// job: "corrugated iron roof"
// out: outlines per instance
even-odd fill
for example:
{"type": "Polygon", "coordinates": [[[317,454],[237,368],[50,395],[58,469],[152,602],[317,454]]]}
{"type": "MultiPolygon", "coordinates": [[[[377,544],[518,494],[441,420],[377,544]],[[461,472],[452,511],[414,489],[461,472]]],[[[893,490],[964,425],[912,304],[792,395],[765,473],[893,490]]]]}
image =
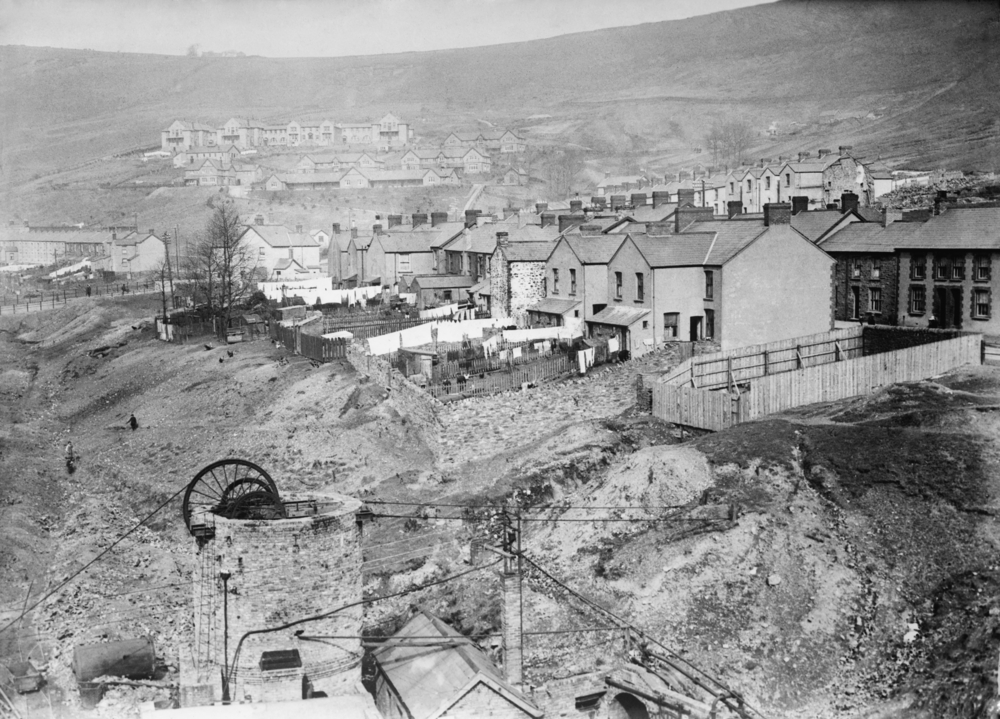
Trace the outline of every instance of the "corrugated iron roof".
{"type": "Polygon", "coordinates": [[[627,327],[639,321],[644,317],[650,314],[650,310],[616,306],[609,306],[602,310],[587,322],[627,327]]]}

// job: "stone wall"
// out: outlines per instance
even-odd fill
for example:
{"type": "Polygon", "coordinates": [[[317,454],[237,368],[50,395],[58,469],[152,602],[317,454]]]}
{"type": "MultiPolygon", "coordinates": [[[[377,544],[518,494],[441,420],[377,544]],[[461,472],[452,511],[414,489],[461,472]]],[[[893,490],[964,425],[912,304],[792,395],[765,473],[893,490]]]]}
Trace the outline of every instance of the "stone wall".
{"type": "Polygon", "coordinates": [[[492,309],[494,316],[505,317],[510,316],[510,282],[509,265],[502,251],[495,251],[490,259],[490,278],[492,297],[492,309]]]}
{"type": "Polygon", "coordinates": [[[527,327],[527,308],[545,298],[545,262],[516,262],[509,265],[509,315],[521,327],[527,327]]]}
{"type": "Polygon", "coordinates": [[[857,181],[858,169],[858,164],[853,158],[844,156],[838,162],[833,164],[823,172],[824,200],[827,204],[840,201],[843,193],[848,192],[856,193],[859,198],[858,202],[859,206],[869,206],[871,198],[857,181]]]}
{"type": "MultiPolygon", "coordinates": [[[[225,667],[228,622],[228,661],[232,663],[239,641],[247,632],[273,627],[326,612],[361,600],[362,587],[360,542],[354,516],[361,502],[347,497],[320,498],[337,503],[325,513],[303,518],[262,521],[231,520],[215,517],[215,536],[200,550],[194,584],[196,656],[199,666],[225,667]],[[221,574],[230,574],[225,583],[221,574]]],[[[231,698],[238,701],[249,695],[255,701],[303,696],[303,674],[313,689],[333,696],[351,688],[359,679],[360,640],[298,641],[289,630],[249,636],[243,643],[233,674],[231,698]],[[298,649],[303,668],[262,672],[259,666],[262,651],[298,649]]],[[[363,609],[358,606],[302,626],[307,634],[359,636],[363,609]]]]}
{"type": "Polygon", "coordinates": [[[834,270],[834,298],[835,306],[834,319],[844,321],[857,319],[851,316],[852,287],[857,287],[859,294],[859,318],[864,319],[869,310],[872,288],[880,288],[882,295],[882,311],[874,316],[875,322],[879,324],[895,325],[899,323],[898,308],[898,293],[899,261],[895,255],[883,253],[864,254],[854,253],[834,253],[837,263],[834,270]],[[855,261],[860,262],[860,277],[853,277],[852,267],[855,261]],[[880,268],[880,279],[873,279],[873,267],[877,260],[880,268]]]}

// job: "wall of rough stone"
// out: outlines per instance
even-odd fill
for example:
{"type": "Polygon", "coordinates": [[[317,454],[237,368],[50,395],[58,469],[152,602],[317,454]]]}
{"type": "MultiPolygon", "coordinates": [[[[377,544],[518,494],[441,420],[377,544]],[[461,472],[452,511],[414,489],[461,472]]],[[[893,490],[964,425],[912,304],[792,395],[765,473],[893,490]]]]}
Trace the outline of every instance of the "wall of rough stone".
{"type": "Polygon", "coordinates": [[[869,206],[871,199],[857,180],[858,170],[858,163],[852,158],[845,156],[829,167],[823,173],[824,195],[825,203],[839,202],[843,193],[848,192],[855,192],[859,198],[859,206],[869,206]]]}
{"type": "Polygon", "coordinates": [[[492,309],[495,316],[506,317],[510,315],[510,283],[509,266],[502,252],[498,251],[491,256],[490,265],[492,301],[492,309]]]}
{"type": "Polygon", "coordinates": [[[526,308],[535,304],[545,297],[544,287],[545,283],[545,264],[541,262],[517,262],[509,264],[509,283],[510,307],[509,314],[519,326],[524,327],[528,326],[526,308]]]}
{"type": "MultiPolygon", "coordinates": [[[[228,617],[228,658],[231,663],[241,638],[246,632],[274,627],[362,600],[360,542],[354,516],[361,502],[344,497],[341,505],[323,514],[302,518],[265,521],[247,521],[216,518],[215,537],[200,550],[195,578],[196,650],[208,643],[208,664],[218,668],[226,665],[226,613],[228,617]],[[220,575],[226,571],[230,576],[225,585],[220,575]],[[224,603],[223,586],[229,589],[224,603]]],[[[334,695],[355,684],[359,675],[360,640],[299,641],[290,630],[250,636],[243,643],[233,675],[232,697],[235,701],[250,695],[254,701],[301,695],[303,671],[313,688],[334,695]],[[298,649],[304,667],[299,671],[262,672],[259,667],[262,651],[298,649]]],[[[308,635],[360,635],[363,608],[358,606],[302,626],[308,635]]],[[[207,664],[202,653],[199,664],[207,664]]]]}
{"type": "Polygon", "coordinates": [[[857,318],[851,317],[852,287],[858,287],[860,300],[859,316],[863,319],[869,311],[871,288],[880,288],[882,295],[882,311],[874,316],[877,324],[898,325],[898,290],[899,262],[894,254],[882,254],[837,253],[833,255],[837,261],[834,271],[834,301],[835,305],[834,316],[836,320],[846,321],[857,318]],[[879,263],[881,277],[877,279],[873,279],[873,269],[876,259],[879,263]],[[860,277],[854,278],[852,267],[855,261],[860,262],[860,277]]]}

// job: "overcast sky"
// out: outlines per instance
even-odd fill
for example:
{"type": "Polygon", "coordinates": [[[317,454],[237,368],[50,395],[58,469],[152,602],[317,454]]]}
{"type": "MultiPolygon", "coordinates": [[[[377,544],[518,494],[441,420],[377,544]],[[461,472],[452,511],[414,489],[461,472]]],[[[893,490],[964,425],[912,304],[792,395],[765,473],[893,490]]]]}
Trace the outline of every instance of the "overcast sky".
{"type": "Polygon", "coordinates": [[[475,46],[542,38],[596,29],[683,18],[762,3],[766,0],[0,0],[0,46],[9,44],[179,55],[198,44],[204,52],[232,50],[273,57],[311,57],[374,54],[475,46]]]}

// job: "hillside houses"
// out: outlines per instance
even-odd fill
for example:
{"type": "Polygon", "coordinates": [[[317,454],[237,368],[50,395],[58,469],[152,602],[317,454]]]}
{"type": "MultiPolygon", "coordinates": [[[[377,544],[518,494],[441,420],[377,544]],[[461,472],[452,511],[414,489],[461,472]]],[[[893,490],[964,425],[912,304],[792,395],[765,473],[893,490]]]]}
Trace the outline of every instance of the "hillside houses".
{"type": "Polygon", "coordinates": [[[240,241],[248,246],[250,267],[246,268],[247,272],[253,272],[271,281],[286,279],[293,279],[322,274],[323,270],[320,260],[320,244],[299,225],[293,231],[282,225],[266,224],[260,222],[246,227],[240,236],[240,241]]]}
{"type": "Polygon", "coordinates": [[[344,171],[290,173],[272,174],[264,181],[263,189],[268,191],[358,189],[366,188],[453,185],[459,184],[459,178],[452,169],[400,170],[361,169],[353,167],[344,171]]]}
{"type": "Polygon", "coordinates": [[[503,154],[514,154],[524,152],[527,146],[526,140],[514,130],[505,129],[482,132],[452,132],[446,138],[443,144],[445,148],[474,148],[484,153],[490,151],[497,151],[503,154]]]}
{"type": "Polygon", "coordinates": [[[269,124],[253,119],[232,117],[219,128],[203,123],[176,120],[161,132],[161,149],[175,154],[196,147],[232,145],[240,149],[271,146],[338,146],[359,144],[383,147],[404,146],[412,137],[412,129],[393,114],[388,112],[379,121],[358,123],[334,122],[328,118],[317,120],[292,120],[286,123],[269,124]]]}
{"type": "Polygon", "coordinates": [[[82,230],[64,231],[32,231],[27,227],[2,227],[0,231],[0,264],[46,265],[68,258],[98,258],[107,257],[111,251],[111,244],[116,235],[111,232],[82,230]]]}
{"type": "Polygon", "coordinates": [[[111,265],[110,269],[115,272],[130,276],[140,273],[155,271],[161,263],[165,261],[166,242],[151,230],[146,233],[129,233],[123,236],[117,236],[112,240],[110,252],[111,265]]]}

